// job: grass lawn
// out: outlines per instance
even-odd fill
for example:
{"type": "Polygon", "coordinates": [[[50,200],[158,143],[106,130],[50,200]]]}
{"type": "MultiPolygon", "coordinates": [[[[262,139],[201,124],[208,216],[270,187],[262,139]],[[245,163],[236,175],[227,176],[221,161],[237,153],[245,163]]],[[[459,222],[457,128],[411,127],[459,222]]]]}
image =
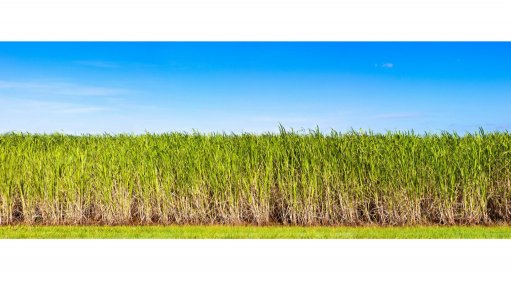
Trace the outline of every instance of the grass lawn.
{"type": "Polygon", "coordinates": [[[399,239],[467,239],[486,238],[490,239],[505,238],[511,238],[511,226],[484,227],[480,226],[460,227],[425,226],[411,227],[292,227],[272,226],[264,227],[242,226],[0,226],[0,239],[9,239],[31,238],[40,239],[83,239],[87,238],[96,239],[276,239],[399,239]]]}

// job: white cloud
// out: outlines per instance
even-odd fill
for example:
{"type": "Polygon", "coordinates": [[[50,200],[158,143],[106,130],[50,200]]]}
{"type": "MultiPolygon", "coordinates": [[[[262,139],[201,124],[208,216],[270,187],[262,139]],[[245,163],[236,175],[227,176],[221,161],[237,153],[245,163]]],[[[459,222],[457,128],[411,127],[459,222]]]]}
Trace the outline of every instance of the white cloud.
{"type": "Polygon", "coordinates": [[[117,68],[118,66],[118,64],[111,62],[106,61],[90,60],[85,60],[81,61],[74,61],[73,63],[80,65],[92,67],[101,68],[117,68]]]}
{"type": "Polygon", "coordinates": [[[100,112],[109,110],[108,108],[104,107],[90,105],[53,101],[44,101],[24,99],[0,99],[0,106],[1,104],[0,112],[7,114],[25,115],[29,116],[38,115],[54,115],[77,114],[83,114],[100,112]]]}
{"type": "Polygon", "coordinates": [[[383,120],[403,119],[407,119],[418,118],[425,116],[424,115],[420,113],[388,113],[386,114],[381,114],[373,116],[372,119],[383,120]]]}
{"type": "Polygon", "coordinates": [[[394,64],[389,62],[390,63],[385,63],[381,65],[381,68],[392,69],[394,66],[394,64]]]}
{"type": "Polygon", "coordinates": [[[253,117],[251,120],[255,122],[270,123],[280,123],[278,122],[285,124],[318,124],[326,121],[323,119],[319,119],[304,117],[288,117],[266,116],[259,116],[257,117],[253,117]]]}
{"type": "Polygon", "coordinates": [[[4,81],[0,80],[0,89],[13,89],[33,93],[40,95],[58,95],[81,96],[110,96],[127,93],[129,90],[108,87],[84,85],[71,82],[57,81],[4,81]]]}

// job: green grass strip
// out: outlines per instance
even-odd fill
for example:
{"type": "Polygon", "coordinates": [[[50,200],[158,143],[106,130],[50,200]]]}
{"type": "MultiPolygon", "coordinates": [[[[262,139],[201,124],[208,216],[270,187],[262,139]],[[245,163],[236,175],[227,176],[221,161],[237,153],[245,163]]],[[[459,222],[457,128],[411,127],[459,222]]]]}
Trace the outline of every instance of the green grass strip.
{"type": "Polygon", "coordinates": [[[511,238],[511,226],[485,227],[481,226],[451,227],[430,226],[408,227],[288,227],[274,226],[264,227],[242,226],[1,226],[0,231],[0,238],[5,239],[131,239],[507,239],[511,238]]]}

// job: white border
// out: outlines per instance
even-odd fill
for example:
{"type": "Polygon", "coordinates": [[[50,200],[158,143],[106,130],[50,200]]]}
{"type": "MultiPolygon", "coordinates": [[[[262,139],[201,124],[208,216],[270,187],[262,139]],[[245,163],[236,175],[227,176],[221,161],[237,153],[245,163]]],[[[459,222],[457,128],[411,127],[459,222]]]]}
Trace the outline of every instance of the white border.
{"type": "Polygon", "coordinates": [[[511,2],[506,0],[321,0],[71,0],[1,0],[0,5],[0,39],[7,41],[16,40],[28,41],[39,40],[73,41],[78,40],[120,41],[125,40],[143,41],[184,40],[217,41],[221,40],[252,41],[256,40],[289,41],[369,40],[374,41],[403,40],[450,41],[473,40],[511,40],[510,21],[511,2]]]}
{"type": "Polygon", "coordinates": [[[507,260],[511,255],[511,242],[507,240],[205,240],[6,240],[0,242],[0,272],[2,286],[195,286],[327,286],[445,286],[495,286],[500,282],[508,282],[509,275],[507,260]]]}

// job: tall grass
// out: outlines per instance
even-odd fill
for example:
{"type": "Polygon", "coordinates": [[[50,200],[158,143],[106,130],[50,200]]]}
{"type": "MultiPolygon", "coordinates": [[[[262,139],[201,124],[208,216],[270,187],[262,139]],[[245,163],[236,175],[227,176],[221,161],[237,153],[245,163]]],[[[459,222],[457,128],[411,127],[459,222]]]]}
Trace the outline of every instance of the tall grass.
{"type": "Polygon", "coordinates": [[[88,135],[76,136],[57,134],[46,135],[13,133],[0,135],[0,224],[231,224],[350,225],[370,223],[388,225],[427,224],[491,224],[499,222],[511,223],[511,134],[479,132],[462,136],[452,133],[418,135],[411,132],[395,132],[383,134],[357,132],[321,134],[318,130],[303,134],[281,129],[280,134],[220,134],[178,133],[134,135],[88,135]]]}

